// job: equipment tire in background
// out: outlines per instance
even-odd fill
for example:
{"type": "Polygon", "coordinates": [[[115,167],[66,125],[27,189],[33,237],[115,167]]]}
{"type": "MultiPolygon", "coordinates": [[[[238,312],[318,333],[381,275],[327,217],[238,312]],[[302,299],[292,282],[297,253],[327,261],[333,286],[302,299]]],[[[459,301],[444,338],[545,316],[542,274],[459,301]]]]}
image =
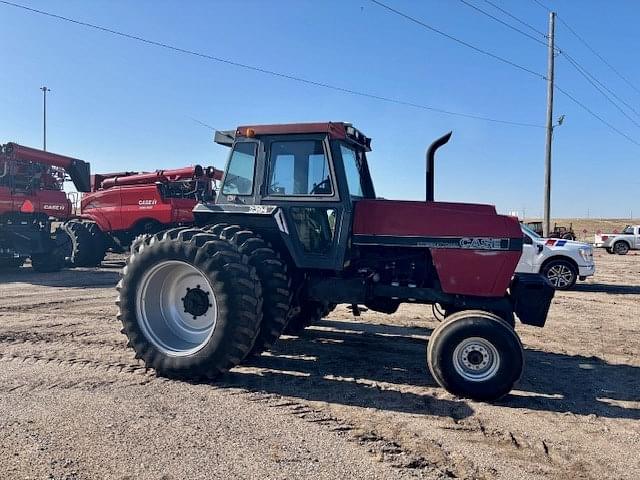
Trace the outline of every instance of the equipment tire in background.
{"type": "Polygon", "coordinates": [[[117,288],[119,292],[119,318],[123,325],[122,331],[129,339],[128,345],[134,349],[137,358],[141,358],[147,367],[152,368],[160,375],[174,378],[195,379],[212,379],[241,362],[252,348],[259,329],[262,313],[262,297],[259,280],[247,257],[240,254],[232,244],[199,229],[178,229],[156,234],[148,242],[142,242],[128,260],[117,288]]]}
{"type": "Polygon", "coordinates": [[[31,260],[32,268],[36,271],[44,273],[55,272],[60,270],[66,266],[72,247],[72,241],[66,230],[62,227],[58,227],[54,233],[54,237],[51,242],[51,248],[48,252],[32,255],[31,260]]]}
{"type": "Polygon", "coordinates": [[[429,339],[427,349],[427,364],[436,382],[451,393],[462,397],[485,401],[496,400],[509,392],[522,374],[524,363],[523,349],[517,334],[504,320],[493,314],[481,311],[461,311],[452,315],[434,329],[429,339]]]}
{"type": "Polygon", "coordinates": [[[63,227],[71,239],[72,249],[70,260],[71,265],[78,267],[92,267],[99,266],[104,258],[106,251],[105,243],[101,233],[95,224],[76,221],[70,221],[65,223],[63,227]]]}
{"type": "Polygon", "coordinates": [[[300,333],[306,328],[311,325],[317,323],[331,312],[336,306],[327,303],[308,300],[305,300],[303,304],[299,306],[296,312],[291,314],[286,326],[284,333],[289,334],[296,335],[300,333]]]}

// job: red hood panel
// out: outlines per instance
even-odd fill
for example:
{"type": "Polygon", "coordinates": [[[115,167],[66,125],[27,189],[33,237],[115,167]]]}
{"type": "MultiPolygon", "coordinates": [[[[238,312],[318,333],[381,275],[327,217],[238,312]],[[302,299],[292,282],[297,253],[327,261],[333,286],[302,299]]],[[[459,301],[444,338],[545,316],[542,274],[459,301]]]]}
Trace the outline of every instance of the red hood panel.
{"type": "Polygon", "coordinates": [[[456,203],[432,202],[416,202],[381,200],[363,200],[356,203],[353,228],[355,241],[362,244],[395,245],[429,249],[444,292],[456,294],[499,297],[504,295],[521,254],[522,233],[517,218],[497,214],[494,206],[456,203]]]}

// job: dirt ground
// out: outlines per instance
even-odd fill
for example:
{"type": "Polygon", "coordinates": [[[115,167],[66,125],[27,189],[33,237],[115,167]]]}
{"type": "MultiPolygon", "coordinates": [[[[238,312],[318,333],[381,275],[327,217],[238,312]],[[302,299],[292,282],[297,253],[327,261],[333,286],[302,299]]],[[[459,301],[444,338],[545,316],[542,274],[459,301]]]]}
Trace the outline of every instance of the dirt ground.
{"type": "Polygon", "coordinates": [[[408,306],[392,317],[369,312],[356,319],[343,307],[299,337],[283,337],[273,351],[239,367],[214,384],[191,384],[158,378],[135,361],[116,320],[115,290],[122,259],[114,256],[100,269],[75,270],[46,275],[33,273],[29,267],[0,277],[0,479],[204,479],[222,478],[289,479],[317,478],[621,479],[640,479],[640,255],[613,256],[597,251],[597,275],[571,292],[557,294],[545,329],[517,326],[526,348],[526,373],[514,392],[493,406],[456,398],[436,386],[425,365],[425,344],[436,323],[427,307],[408,306]]]}

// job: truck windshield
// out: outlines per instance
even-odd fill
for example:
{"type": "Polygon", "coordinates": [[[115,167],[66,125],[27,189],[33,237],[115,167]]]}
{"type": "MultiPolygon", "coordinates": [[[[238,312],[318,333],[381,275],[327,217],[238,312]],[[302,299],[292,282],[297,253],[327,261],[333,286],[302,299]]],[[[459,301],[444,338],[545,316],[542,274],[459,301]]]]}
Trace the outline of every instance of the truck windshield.
{"type": "Polygon", "coordinates": [[[634,227],[630,225],[628,225],[623,229],[622,234],[634,234],[634,227]]]}
{"type": "Polygon", "coordinates": [[[521,227],[524,233],[528,235],[533,238],[543,238],[535,232],[524,224],[521,224],[521,227]]]}

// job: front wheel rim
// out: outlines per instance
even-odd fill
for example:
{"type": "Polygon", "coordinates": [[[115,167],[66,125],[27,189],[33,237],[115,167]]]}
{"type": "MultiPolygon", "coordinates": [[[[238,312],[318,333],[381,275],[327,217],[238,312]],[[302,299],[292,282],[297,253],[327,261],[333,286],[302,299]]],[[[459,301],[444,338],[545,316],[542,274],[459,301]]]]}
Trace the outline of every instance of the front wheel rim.
{"type": "Polygon", "coordinates": [[[189,263],[177,260],[167,260],[159,263],[150,268],[142,277],[136,296],[136,308],[138,324],[144,336],[158,351],[170,356],[189,356],[201,350],[208,342],[215,329],[218,311],[215,295],[208,279],[203,272],[189,263]]]}
{"type": "Polygon", "coordinates": [[[455,349],[453,355],[453,365],[456,372],[464,379],[471,382],[484,382],[493,378],[496,374],[500,367],[501,360],[497,348],[488,340],[481,337],[471,337],[462,341],[455,349]]]}
{"type": "Polygon", "coordinates": [[[550,282],[554,287],[559,288],[567,287],[572,283],[574,274],[569,267],[565,265],[560,264],[558,265],[554,265],[548,270],[547,277],[550,282]]]}

